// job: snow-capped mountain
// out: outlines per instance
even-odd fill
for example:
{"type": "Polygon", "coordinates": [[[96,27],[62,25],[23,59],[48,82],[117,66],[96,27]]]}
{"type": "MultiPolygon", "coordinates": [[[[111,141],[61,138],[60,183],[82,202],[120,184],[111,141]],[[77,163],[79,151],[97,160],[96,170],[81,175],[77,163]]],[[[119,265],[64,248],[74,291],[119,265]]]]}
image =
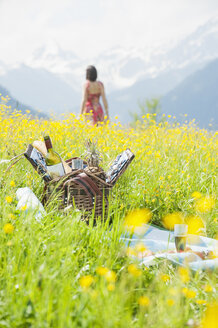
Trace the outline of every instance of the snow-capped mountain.
{"type": "Polygon", "coordinates": [[[97,67],[99,74],[99,79],[104,82],[112,114],[121,113],[120,119],[126,118],[126,110],[137,111],[138,107],[137,100],[148,98],[152,96],[162,96],[172,90],[188,76],[218,57],[218,16],[201,26],[193,33],[176,42],[174,41],[164,45],[147,48],[142,46],[139,50],[134,47],[128,48],[114,47],[93,58],[86,59],[77,57],[73,52],[63,50],[56,42],[52,41],[38,49],[24,63],[10,68],[0,61],[0,83],[8,89],[18,100],[31,105],[36,108],[47,112],[51,111],[56,112],[75,111],[79,112],[79,105],[81,98],[82,88],[85,78],[85,70],[88,65],[92,64],[97,67]]]}
{"type": "Polygon", "coordinates": [[[144,78],[153,78],[164,72],[176,69],[183,69],[186,67],[198,67],[212,60],[218,56],[218,16],[199,27],[195,32],[176,43],[173,42],[167,45],[158,46],[151,48],[146,48],[136,49],[135,47],[123,49],[118,47],[110,49],[97,57],[86,60],[78,58],[73,52],[67,51],[63,51],[56,43],[51,41],[49,44],[43,46],[34,53],[32,57],[27,60],[25,64],[33,68],[43,68],[58,75],[74,89],[79,91],[85,75],[85,68],[90,64],[95,64],[99,72],[99,77],[105,84],[109,92],[131,86],[136,82],[144,78]]]}

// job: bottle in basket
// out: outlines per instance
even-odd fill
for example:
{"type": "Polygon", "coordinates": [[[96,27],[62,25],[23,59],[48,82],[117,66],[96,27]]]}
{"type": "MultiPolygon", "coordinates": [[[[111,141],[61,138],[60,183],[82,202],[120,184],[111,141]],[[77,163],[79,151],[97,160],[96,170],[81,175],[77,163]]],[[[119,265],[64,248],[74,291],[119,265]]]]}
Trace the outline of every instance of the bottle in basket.
{"type": "Polygon", "coordinates": [[[52,178],[59,177],[65,175],[65,172],[61,157],[60,156],[58,153],[53,150],[52,144],[51,140],[49,136],[45,136],[44,139],[47,150],[47,154],[45,159],[48,171],[52,177],[52,178]]]}

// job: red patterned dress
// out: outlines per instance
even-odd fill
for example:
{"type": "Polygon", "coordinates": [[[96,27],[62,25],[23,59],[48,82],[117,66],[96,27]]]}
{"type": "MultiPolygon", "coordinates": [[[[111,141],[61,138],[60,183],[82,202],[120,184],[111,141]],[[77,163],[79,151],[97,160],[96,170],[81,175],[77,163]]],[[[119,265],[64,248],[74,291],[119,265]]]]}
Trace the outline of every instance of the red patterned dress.
{"type": "Polygon", "coordinates": [[[90,83],[88,80],[86,86],[87,100],[85,106],[84,114],[85,113],[90,113],[91,116],[92,114],[92,118],[93,124],[97,124],[98,122],[102,122],[104,119],[104,113],[101,105],[99,101],[99,99],[101,95],[101,86],[103,86],[102,82],[98,81],[97,83],[99,84],[99,92],[97,93],[90,93],[90,83]]]}

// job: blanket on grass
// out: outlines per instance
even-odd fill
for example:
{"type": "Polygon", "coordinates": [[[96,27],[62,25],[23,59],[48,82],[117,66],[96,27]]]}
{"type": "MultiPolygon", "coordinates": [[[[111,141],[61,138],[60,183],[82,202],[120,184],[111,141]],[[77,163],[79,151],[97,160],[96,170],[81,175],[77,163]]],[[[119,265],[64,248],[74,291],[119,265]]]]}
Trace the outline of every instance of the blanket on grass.
{"type": "Polygon", "coordinates": [[[176,253],[175,247],[174,232],[166,230],[161,229],[151,225],[146,225],[147,229],[142,238],[134,234],[131,238],[126,236],[122,238],[125,242],[128,247],[134,248],[139,243],[144,245],[147,250],[151,251],[150,254],[144,256],[141,254],[138,256],[142,265],[149,266],[155,264],[156,259],[166,259],[178,265],[184,266],[188,265],[194,271],[207,269],[212,270],[218,268],[218,258],[207,259],[203,259],[198,255],[194,252],[200,253],[203,252],[207,253],[209,251],[215,254],[218,248],[218,241],[214,239],[201,236],[192,235],[188,235],[186,247],[191,250],[186,252],[176,253]]]}

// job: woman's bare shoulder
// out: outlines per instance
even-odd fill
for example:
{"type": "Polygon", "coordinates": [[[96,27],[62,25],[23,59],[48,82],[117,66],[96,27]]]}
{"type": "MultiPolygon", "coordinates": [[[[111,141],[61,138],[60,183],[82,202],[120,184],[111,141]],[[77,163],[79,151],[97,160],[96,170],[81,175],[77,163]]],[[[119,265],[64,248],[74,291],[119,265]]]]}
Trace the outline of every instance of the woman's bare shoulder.
{"type": "Polygon", "coordinates": [[[98,85],[102,91],[104,89],[104,85],[101,81],[97,81],[98,85]]]}
{"type": "Polygon", "coordinates": [[[90,85],[89,81],[86,81],[83,85],[83,89],[84,91],[88,91],[90,86],[90,85]]]}

